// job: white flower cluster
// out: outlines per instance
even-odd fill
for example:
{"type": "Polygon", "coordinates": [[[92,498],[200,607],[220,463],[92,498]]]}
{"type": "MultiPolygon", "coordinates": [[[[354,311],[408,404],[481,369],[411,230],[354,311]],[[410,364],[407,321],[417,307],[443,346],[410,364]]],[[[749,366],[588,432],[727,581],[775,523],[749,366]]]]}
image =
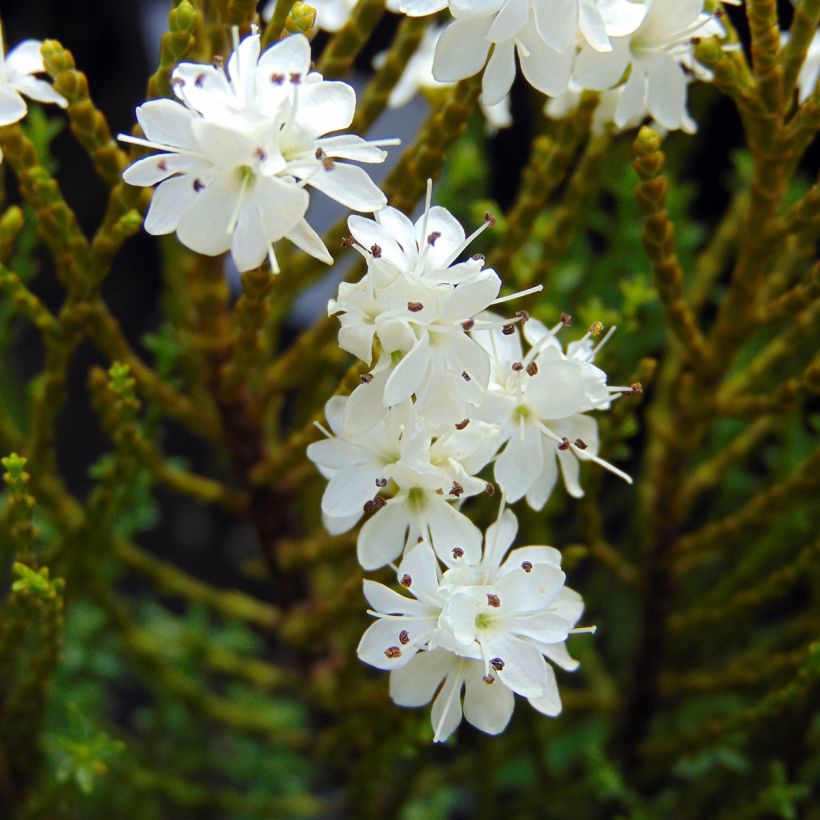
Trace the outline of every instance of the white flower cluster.
{"type": "Polygon", "coordinates": [[[428,543],[421,542],[408,551],[397,570],[398,583],[414,597],[404,596],[377,582],[364,581],[364,592],[377,619],[365,633],[357,649],[360,658],[373,666],[390,671],[390,695],[398,705],[413,707],[433,701],[432,720],[435,741],[445,741],[459,725],[463,714],[467,721],[486,733],[497,734],[505,729],[514,709],[514,693],[526,698],[541,713],[554,717],[562,710],[553,664],[572,672],[579,664],[568,654],[565,643],[569,634],[590,629],[573,629],[584,608],[581,596],[564,586],[565,576],[560,567],[560,552],[548,546],[527,546],[507,553],[517,534],[517,519],[508,509],[488,528],[482,554],[471,561],[455,546],[442,571],[428,543]]]}
{"type": "MultiPolygon", "coordinates": [[[[42,42],[37,40],[26,40],[20,43],[6,55],[1,23],[0,26],[0,127],[13,124],[21,120],[27,114],[27,105],[23,97],[42,103],[55,104],[63,108],[67,107],[67,101],[47,82],[33,75],[46,72],[41,51],[42,42]]],[[[0,162],[2,162],[2,151],[0,151],[0,162]]]]}
{"type": "Polygon", "coordinates": [[[310,69],[311,53],[309,40],[300,33],[287,37],[260,54],[260,36],[255,33],[238,43],[228,61],[209,65],[182,63],[173,70],[171,84],[178,101],[163,98],[146,102],[137,108],[137,118],[146,138],[119,135],[123,141],[159,151],[132,164],[123,175],[126,182],[139,186],[157,186],[144,224],[148,233],[159,235],[175,232],[179,240],[192,250],[212,257],[230,250],[239,271],[252,269],[268,258],[274,272],[279,271],[273,244],[283,236],[321,261],[333,262],[322,240],[305,219],[310,197],[305,187],[312,187],[353,210],[369,213],[384,207],[387,198],[362,169],[348,162],[381,163],[386,155],[380,147],[397,141],[368,142],[359,137],[342,133],[352,122],[356,103],[355,92],[347,83],[326,81],[310,69]]]}
{"type": "Polygon", "coordinates": [[[491,217],[469,237],[448,210],[432,205],[429,182],[425,211],[415,224],[394,208],[385,207],[372,218],[350,216],[350,241],[367,261],[367,273],[358,283],[342,283],[328,313],[340,317],[339,345],[371,366],[351,395],[334,397],[326,404],[326,438],[309,446],[308,455],[328,481],[322,500],[322,516],[330,533],[343,533],[367,515],[357,539],[358,561],[368,571],[402,560],[398,579],[418,600],[405,599],[367,581],[366,594],[380,619],[364,638],[359,654],[369,663],[394,670],[392,692],[397,703],[416,706],[429,701],[442,679],[446,680],[432,712],[436,739],[444,739],[460,721],[462,685],[468,688],[464,708],[467,719],[485,731],[501,731],[511,714],[513,691],[525,696],[540,710],[555,715],[560,706],[552,673],[543,657],[571,667],[562,644],[581,611],[579,598],[562,589],[563,578],[554,549],[538,548],[522,571],[520,550],[501,563],[515,533],[515,517],[508,511],[482,542],[482,533],[460,508],[465,499],[496,488],[478,475],[492,462],[503,505],[525,497],[531,508],[542,509],[561,474],[569,494],[580,497],[579,461],[595,461],[629,481],[629,477],[599,457],[596,421],[588,412],[608,408],[613,398],[633,389],[606,386],[606,374],[592,363],[598,348],[591,340],[603,330],[597,322],[582,339],[563,349],[556,337],[569,317],[550,329],[520,311],[508,320],[491,311],[493,307],[534,290],[499,298],[501,280],[479,254],[460,260],[473,238],[492,223],[491,217]],[[413,629],[396,623],[398,617],[419,621],[413,629]],[[502,682],[489,693],[485,688],[497,678],[502,682]]]}
{"type": "MultiPolygon", "coordinates": [[[[686,109],[686,91],[690,76],[708,80],[710,75],[693,59],[693,37],[725,36],[725,31],[717,16],[704,11],[704,0],[510,0],[395,0],[387,6],[410,16],[422,16],[448,9],[454,19],[437,38],[431,75],[440,82],[454,82],[484,70],[481,100],[488,107],[504,104],[516,75],[516,60],[527,82],[554,99],[587,90],[607,92],[615,98],[605,107],[616,127],[622,128],[650,117],[666,129],[695,129],[686,109]]],[[[551,111],[566,110],[568,100],[551,111]]]]}

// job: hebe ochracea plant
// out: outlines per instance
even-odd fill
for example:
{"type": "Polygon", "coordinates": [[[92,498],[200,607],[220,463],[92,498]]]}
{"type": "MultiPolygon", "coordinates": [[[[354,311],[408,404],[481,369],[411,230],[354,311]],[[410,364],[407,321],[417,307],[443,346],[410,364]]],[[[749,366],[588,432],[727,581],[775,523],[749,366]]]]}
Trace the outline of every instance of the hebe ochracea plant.
{"type": "Polygon", "coordinates": [[[181,2],[176,3],[130,133],[114,134],[71,53],[56,40],[22,42],[0,53],[0,174],[0,437],[5,483],[0,532],[0,806],[7,817],[592,817],[814,816],[820,751],[817,538],[811,509],[820,473],[810,401],[818,392],[818,195],[806,157],[819,125],[817,0],[782,7],[760,0],[726,11],[719,3],[632,0],[339,2],[181,2]],[[160,246],[161,319],[135,344],[103,289],[144,227],[160,246]],[[97,226],[82,228],[51,152],[52,139],[65,125],[87,155],[87,184],[108,192],[97,226]],[[325,314],[296,328],[295,299],[347,259],[325,314]],[[422,91],[430,113],[401,147],[378,118],[422,91]],[[383,19],[393,19],[392,36],[358,95],[347,76],[383,19]],[[107,449],[60,423],[76,383],[107,449]],[[494,153],[498,128],[524,147],[518,187],[500,203],[494,178],[515,179],[519,158],[494,153]],[[738,119],[744,144],[731,156],[715,157],[707,135],[738,119]],[[341,205],[339,222],[325,231],[308,206],[322,196],[341,205]],[[697,203],[712,194],[723,212],[706,221],[697,203]],[[86,446],[87,487],[70,463],[86,446]],[[712,180],[698,166],[705,154],[726,180],[712,180]],[[42,297],[44,283],[62,289],[58,304],[42,297]],[[25,385],[35,339],[38,371],[25,385]]]}

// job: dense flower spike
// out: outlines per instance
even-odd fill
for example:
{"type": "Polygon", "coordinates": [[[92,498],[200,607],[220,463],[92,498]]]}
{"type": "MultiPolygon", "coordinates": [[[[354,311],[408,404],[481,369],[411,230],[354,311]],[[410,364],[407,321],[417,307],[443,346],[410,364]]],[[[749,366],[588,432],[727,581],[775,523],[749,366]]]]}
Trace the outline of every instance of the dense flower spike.
{"type": "Polygon", "coordinates": [[[560,568],[560,553],[551,547],[529,546],[509,551],[517,532],[517,519],[507,510],[487,529],[482,557],[471,562],[456,545],[449,555],[443,575],[429,545],[423,541],[409,551],[396,572],[399,584],[414,597],[403,596],[376,582],[364,581],[365,594],[377,619],[364,635],[358,647],[359,657],[369,664],[391,672],[390,693],[394,701],[401,706],[422,706],[434,698],[432,721],[435,742],[447,740],[463,718],[484,732],[496,734],[504,730],[514,710],[514,693],[526,698],[535,709],[551,717],[561,712],[561,702],[552,663],[572,672],[579,665],[567,653],[565,642],[584,609],[580,595],[564,586],[565,577],[560,568]]]}
{"type": "Polygon", "coordinates": [[[239,43],[225,66],[183,63],[174,70],[171,83],[180,101],[158,100],[143,103],[136,114],[147,139],[120,135],[121,140],[161,151],[132,164],[124,173],[126,183],[157,187],[144,225],[151,234],[175,233],[182,243],[201,254],[216,255],[230,250],[239,270],[253,269],[269,257],[272,269],[278,271],[273,243],[285,236],[306,252],[329,263],[332,259],[323,243],[304,218],[310,200],[305,185],[316,189],[355,211],[374,212],[386,205],[386,199],[364,170],[345,161],[381,163],[386,155],[379,144],[339,132],[350,126],[355,108],[355,93],[347,83],[324,81],[318,73],[310,71],[310,42],[302,35],[289,36],[260,55],[260,35],[252,34],[239,43]]]}
{"type": "MultiPolygon", "coordinates": [[[[45,71],[41,49],[42,42],[35,40],[26,40],[20,43],[5,55],[2,25],[0,23],[0,126],[10,125],[22,119],[28,111],[24,96],[41,103],[55,104],[63,108],[67,107],[67,102],[49,83],[34,76],[45,71]]],[[[0,161],[2,161],[2,152],[0,152],[0,161]]]]}

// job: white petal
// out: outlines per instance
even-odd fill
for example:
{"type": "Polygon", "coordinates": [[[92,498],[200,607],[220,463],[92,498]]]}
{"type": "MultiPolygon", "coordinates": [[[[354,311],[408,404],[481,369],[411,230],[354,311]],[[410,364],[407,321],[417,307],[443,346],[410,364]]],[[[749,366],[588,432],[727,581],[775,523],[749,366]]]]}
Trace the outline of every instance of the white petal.
{"type": "Polygon", "coordinates": [[[482,534],[473,522],[438,495],[435,500],[431,499],[425,509],[433,547],[441,559],[447,561],[452,560],[452,550],[458,546],[464,553],[462,560],[468,563],[475,563],[480,560],[482,534]]]}
{"type": "Polygon", "coordinates": [[[495,570],[500,566],[507,551],[514,541],[518,530],[518,521],[512,510],[506,509],[501,518],[489,526],[486,533],[483,564],[490,570],[495,570]]]}
{"type": "Polygon", "coordinates": [[[27,113],[27,106],[21,95],[9,87],[0,85],[0,126],[13,124],[21,119],[27,113]]]}
{"type": "Polygon", "coordinates": [[[473,317],[485,309],[498,295],[501,285],[501,280],[494,271],[487,270],[455,287],[451,296],[448,297],[438,314],[438,320],[444,322],[462,322],[473,317]]]}
{"type": "Polygon", "coordinates": [[[575,455],[570,451],[557,451],[558,460],[561,470],[563,480],[567,491],[572,497],[577,498],[583,497],[584,493],[579,481],[579,462],[575,455]]]}
{"type": "Polygon", "coordinates": [[[486,105],[496,105],[508,95],[514,81],[516,72],[514,39],[496,43],[486,68],[482,81],[482,102],[486,105]]]}
{"type": "Polygon", "coordinates": [[[367,218],[353,214],[348,219],[348,226],[354,238],[365,248],[369,249],[376,245],[380,247],[382,256],[401,270],[406,266],[406,258],[402,249],[387,229],[374,219],[367,218]]]}
{"type": "Polygon", "coordinates": [[[391,406],[409,398],[420,388],[429,367],[430,358],[429,339],[426,332],[399,362],[388,378],[385,387],[383,401],[386,406],[391,406]]]}
{"type": "Polygon", "coordinates": [[[567,671],[574,671],[580,666],[579,662],[570,656],[564,641],[556,644],[540,646],[542,653],[546,656],[548,660],[567,671]]]}
{"type": "Polygon", "coordinates": [[[234,232],[231,241],[231,251],[233,260],[238,270],[242,272],[253,269],[261,265],[268,253],[268,245],[259,211],[253,202],[247,196],[241,207],[234,232]]]}
{"type": "Polygon", "coordinates": [[[402,248],[408,257],[408,261],[415,261],[417,251],[415,237],[415,229],[413,224],[406,215],[391,207],[385,207],[375,215],[376,221],[385,228],[388,232],[402,248]]]}
{"type": "Polygon", "coordinates": [[[553,451],[553,445],[551,441],[543,440],[542,445],[543,458],[541,472],[526,495],[527,504],[534,510],[542,510],[557,482],[558,472],[556,457],[553,451]]]}
{"type": "Polygon", "coordinates": [[[603,53],[591,47],[586,47],[582,49],[575,61],[573,72],[574,79],[584,88],[591,90],[604,90],[612,87],[619,83],[630,61],[630,56],[628,40],[621,40],[612,42],[613,50],[607,53],[603,53]]]}
{"type": "Polygon", "coordinates": [[[320,236],[313,229],[303,218],[297,224],[294,228],[285,233],[285,237],[302,250],[315,258],[328,264],[333,264],[333,259],[320,236]]]}
{"type": "Polygon", "coordinates": [[[258,209],[261,220],[265,241],[275,241],[292,232],[297,231],[309,204],[309,195],[305,190],[277,177],[266,177],[258,176],[249,194],[258,209]]]}
{"type": "Polygon", "coordinates": [[[294,125],[307,140],[311,140],[329,132],[347,128],[352,121],[356,105],[356,94],[351,86],[343,82],[324,81],[319,83],[305,83],[300,86],[298,97],[297,113],[294,125]]]}
{"type": "MultiPolygon", "coordinates": [[[[178,239],[187,247],[202,254],[213,256],[228,250],[232,241],[232,233],[228,230],[238,197],[237,184],[224,176],[215,179],[198,193],[190,205],[179,217],[177,228],[178,239]]],[[[158,192],[174,180],[167,180],[156,190],[158,192]]]]}
{"type": "Polygon", "coordinates": [[[146,187],[152,186],[177,173],[184,173],[204,171],[206,167],[202,162],[187,155],[177,154],[156,154],[136,161],[123,172],[123,180],[130,185],[146,187]]]}
{"type": "Polygon", "coordinates": [[[545,565],[560,569],[561,559],[561,554],[556,548],[545,546],[524,546],[512,551],[500,569],[499,576],[520,568],[523,562],[527,561],[534,566],[545,565]]]}
{"type": "Polygon", "coordinates": [[[280,40],[264,52],[258,62],[258,75],[263,76],[278,73],[287,75],[294,74],[306,75],[309,70],[311,56],[310,43],[303,34],[294,34],[280,40]]]}
{"type": "Polygon", "coordinates": [[[611,37],[624,37],[635,32],[643,21],[649,8],[649,4],[638,2],[624,2],[624,0],[597,0],[598,11],[604,19],[607,33],[611,37]]]}
{"type": "Polygon", "coordinates": [[[381,382],[377,382],[378,375],[369,383],[361,383],[350,395],[344,418],[344,430],[346,434],[354,436],[363,435],[369,431],[387,416],[388,409],[382,400],[382,390],[385,377],[381,376],[381,382]]]}
{"type": "Polygon", "coordinates": [[[543,695],[536,697],[530,697],[529,702],[536,710],[548,716],[557,716],[562,711],[562,706],[560,696],[554,671],[550,665],[546,663],[546,687],[543,695]]]}
{"type": "Polygon", "coordinates": [[[406,707],[416,707],[424,705],[431,700],[446,674],[450,671],[456,661],[450,653],[442,650],[418,652],[406,665],[390,673],[390,696],[396,705],[406,707]]]}
{"type": "Polygon", "coordinates": [[[505,0],[450,0],[449,6],[452,14],[455,18],[465,17],[467,18],[484,17],[497,14],[505,0]]]}
{"type": "Polygon", "coordinates": [[[580,0],[579,11],[579,30],[586,41],[596,50],[600,52],[607,52],[613,50],[607,31],[604,19],[593,0],[580,0]]]}
{"type": "Polygon", "coordinates": [[[341,517],[351,515],[362,509],[365,502],[374,497],[378,490],[375,482],[379,475],[378,467],[372,463],[359,467],[351,467],[341,470],[329,482],[323,495],[321,507],[323,512],[330,516],[341,517]]]}
{"type": "Polygon", "coordinates": [[[389,501],[386,505],[365,522],[359,534],[357,544],[357,555],[360,565],[366,570],[375,570],[391,562],[400,555],[404,547],[407,528],[409,524],[407,506],[399,501],[389,501]]]}
{"type": "Polygon", "coordinates": [[[491,735],[500,734],[506,727],[514,711],[514,696],[512,691],[498,681],[488,684],[483,679],[483,669],[479,663],[471,663],[465,677],[465,694],[463,707],[465,720],[480,730],[491,735]]]}
{"type": "Polygon", "coordinates": [[[529,83],[544,94],[556,96],[567,90],[574,57],[572,50],[562,54],[548,47],[541,39],[534,29],[526,28],[520,33],[519,38],[527,50],[526,54],[518,46],[518,56],[522,72],[529,83]]]}
{"type": "Polygon", "coordinates": [[[447,209],[440,206],[434,206],[429,209],[426,221],[424,216],[420,217],[415,224],[415,237],[419,248],[427,247],[425,252],[426,268],[431,269],[442,266],[456,249],[464,242],[465,236],[464,230],[460,223],[447,209]],[[432,245],[427,241],[432,234],[437,234],[432,245]]]}
{"type": "Polygon", "coordinates": [[[625,85],[615,111],[615,122],[618,127],[623,127],[629,123],[638,116],[643,114],[646,103],[646,77],[643,66],[636,60],[632,64],[630,76],[625,85]]]}
{"type": "Polygon", "coordinates": [[[418,614],[421,606],[417,600],[406,597],[380,583],[369,580],[363,580],[363,592],[371,608],[380,614],[404,615],[409,613],[418,614]]]}
{"type": "Polygon", "coordinates": [[[480,71],[484,66],[490,46],[489,42],[484,39],[493,17],[482,17],[474,19],[456,19],[445,29],[436,47],[433,68],[434,78],[441,82],[454,82],[473,75],[480,71]]]}
{"type": "Polygon", "coordinates": [[[686,80],[683,70],[676,60],[668,53],[655,54],[647,67],[648,88],[647,103],[649,112],[663,126],[671,130],[679,129],[684,116],[686,104],[686,80]]]}
{"type": "Polygon", "coordinates": [[[528,572],[520,567],[498,578],[495,584],[495,590],[501,598],[502,604],[506,610],[517,613],[533,611],[546,608],[557,595],[564,584],[565,576],[561,570],[548,564],[536,564],[528,572]]]}
{"type": "Polygon", "coordinates": [[[386,152],[380,148],[355,135],[346,134],[317,139],[315,143],[317,147],[321,147],[327,156],[331,158],[344,159],[360,162],[373,163],[382,163],[386,157],[386,152]]]}
{"type": "Polygon", "coordinates": [[[446,0],[403,0],[399,5],[399,11],[404,14],[410,17],[418,17],[425,16],[436,13],[446,8],[447,4],[446,0]]]}
{"type": "Polygon", "coordinates": [[[18,43],[5,57],[7,73],[32,74],[46,71],[41,51],[42,41],[31,39],[18,43]]]}
{"type": "Polygon", "coordinates": [[[542,467],[543,456],[540,439],[540,431],[533,425],[525,423],[522,436],[518,429],[514,430],[504,450],[496,461],[494,475],[509,502],[513,503],[525,495],[537,479],[542,467]]]}
{"type": "Polygon", "coordinates": [[[578,0],[534,0],[533,4],[535,20],[537,30],[544,42],[554,50],[563,53],[574,47],[578,22],[578,0]]]}
{"type": "Polygon", "coordinates": [[[438,588],[440,580],[439,567],[434,553],[428,542],[420,542],[408,550],[402,560],[397,572],[397,577],[415,597],[429,602],[439,599],[438,588]]]}
{"type": "Polygon", "coordinates": [[[336,535],[344,533],[350,530],[358,521],[361,517],[361,513],[357,513],[356,515],[342,518],[333,518],[323,514],[322,519],[323,523],[329,534],[336,535]]]}
{"type": "Polygon", "coordinates": [[[459,725],[462,717],[461,694],[464,678],[462,667],[465,662],[462,661],[449,672],[441,689],[433,704],[431,716],[435,742],[445,742],[459,725]]]}
{"type": "Polygon", "coordinates": [[[495,17],[485,36],[487,40],[497,43],[513,39],[527,23],[529,12],[529,0],[506,0],[495,17]]]}
{"type": "Polygon", "coordinates": [[[244,38],[230,56],[227,67],[228,73],[234,86],[238,89],[240,99],[249,102],[254,96],[257,64],[260,52],[260,38],[258,34],[253,34],[244,38]]]}
{"type": "MultiPolygon", "coordinates": [[[[320,165],[318,171],[310,175],[308,184],[348,208],[363,212],[373,212],[385,207],[387,200],[384,194],[363,169],[344,163],[335,163],[329,171],[320,165]]],[[[297,176],[301,176],[296,168],[293,173],[297,176]]]]}
{"type": "Polygon", "coordinates": [[[362,637],[356,651],[358,656],[362,661],[380,669],[391,670],[405,665],[412,657],[416,651],[415,647],[403,648],[398,634],[404,629],[403,621],[396,619],[377,619],[367,630],[362,637]]]}
{"type": "MultiPolygon", "coordinates": [[[[194,189],[194,179],[188,175],[174,177],[161,183],[154,191],[144,224],[145,230],[151,235],[162,235],[170,233],[176,230],[180,217],[190,209],[195,203],[200,194],[194,189]]],[[[225,236],[226,250],[229,244],[229,237],[225,236]]]]}
{"type": "Polygon", "coordinates": [[[68,104],[67,100],[52,87],[50,83],[30,76],[24,76],[13,83],[16,89],[35,101],[46,104],[55,104],[62,108],[66,108],[68,104]]]}
{"type": "Polygon", "coordinates": [[[160,99],[146,102],[136,108],[136,117],[147,139],[157,144],[189,149],[196,151],[197,145],[192,130],[192,123],[196,117],[186,106],[170,99],[160,99]]]}
{"type": "Polygon", "coordinates": [[[521,640],[502,632],[489,632],[482,641],[490,658],[500,658],[504,664],[503,669],[497,672],[498,678],[513,691],[525,697],[540,697],[545,693],[547,664],[537,647],[525,640],[521,640]]]}

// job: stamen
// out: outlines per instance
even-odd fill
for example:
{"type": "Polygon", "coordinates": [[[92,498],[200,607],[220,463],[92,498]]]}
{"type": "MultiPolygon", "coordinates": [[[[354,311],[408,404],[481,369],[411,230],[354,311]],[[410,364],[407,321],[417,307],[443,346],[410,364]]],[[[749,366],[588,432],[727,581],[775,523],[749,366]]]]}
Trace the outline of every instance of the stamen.
{"type": "Polygon", "coordinates": [[[515,299],[524,297],[543,290],[543,285],[538,285],[528,289],[514,293],[504,297],[500,297],[489,303],[492,305],[496,305],[515,299]]]}

